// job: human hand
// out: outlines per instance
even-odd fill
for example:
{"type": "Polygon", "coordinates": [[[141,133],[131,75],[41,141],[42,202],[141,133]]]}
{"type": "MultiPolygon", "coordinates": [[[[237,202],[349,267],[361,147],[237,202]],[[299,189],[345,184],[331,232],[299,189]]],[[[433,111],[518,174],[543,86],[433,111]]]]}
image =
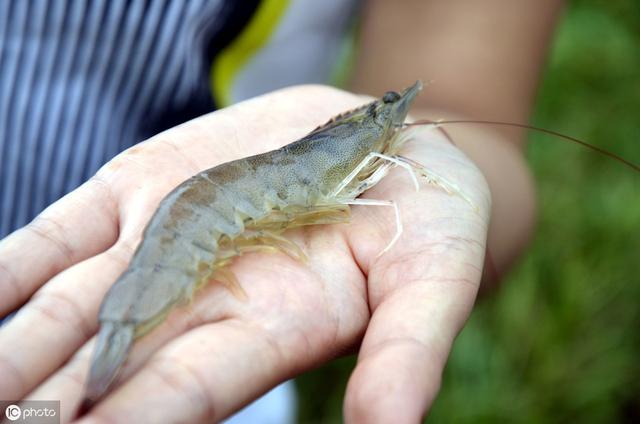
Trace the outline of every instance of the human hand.
{"type": "MultiPolygon", "coordinates": [[[[303,248],[310,260],[306,265],[281,254],[251,254],[238,258],[231,267],[250,299],[238,300],[217,284],[210,284],[197,293],[193,304],[176,309],[163,325],[137,342],[113,391],[82,419],[88,421],[175,422],[208,422],[222,419],[282,381],[360,346],[359,359],[347,389],[343,414],[349,422],[416,422],[422,417],[437,393],[440,377],[453,340],[470,313],[480,281],[488,222],[489,192],[483,177],[469,160],[436,131],[422,129],[403,153],[457,184],[480,209],[476,212],[461,198],[425,184],[416,192],[406,171],[398,168],[362,197],[397,201],[405,230],[393,249],[377,257],[396,232],[393,213],[389,208],[355,206],[351,224],[305,227],[285,234],[303,248]]],[[[62,422],[70,422],[82,397],[95,332],[99,305],[106,292],[126,266],[146,224],[161,199],[175,186],[197,172],[224,162],[277,148],[302,136],[333,115],[363,103],[362,98],[327,87],[303,86],[275,92],[196,119],[159,135],[124,152],[103,167],[94,178],[43,212],[34,222],[0,242],[0,313],[8,312],[28,300],[15,317],[0,330],[0,399],[61,399],[62,422]]]]}

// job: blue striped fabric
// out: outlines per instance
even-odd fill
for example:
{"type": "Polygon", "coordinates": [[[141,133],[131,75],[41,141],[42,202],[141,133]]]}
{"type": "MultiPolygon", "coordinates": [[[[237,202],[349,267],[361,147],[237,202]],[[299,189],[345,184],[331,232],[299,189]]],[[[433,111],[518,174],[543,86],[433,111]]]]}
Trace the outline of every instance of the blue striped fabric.
{"type": "Polygon", "coordinates": [[[221,0],[196,0],[184,1],[162,0],[145,1],[103,0],[0,0],[0,238],[26,224],[45,207],[89,178],[103,164],[120,151],[162,130],[178,116],[185,120],[213,109],[208,80],[210,61],[206,46],[216,28],[218,15],[224,12],[225,2],[221,0]]]}
{"type": "MultiPolygon", "coordinates": [[[[0,239],[12,231],[26,224],[47,206],[88,179],[103,164],[122,150],[166,128],[215,109],[209,86],[209,71],[214,48],[222,48],[242,26],[257,6],[257,1],[189,0],[0,0],[0,239]]],[[[259,416],[262,422],[293,422],[295,396],[292,383],[285,383],[272,391],[268,397],[248,407],[230,422],[245,423],[259,416]]],[[[0,326],[10,318],[0,319],[0,326]]]]}

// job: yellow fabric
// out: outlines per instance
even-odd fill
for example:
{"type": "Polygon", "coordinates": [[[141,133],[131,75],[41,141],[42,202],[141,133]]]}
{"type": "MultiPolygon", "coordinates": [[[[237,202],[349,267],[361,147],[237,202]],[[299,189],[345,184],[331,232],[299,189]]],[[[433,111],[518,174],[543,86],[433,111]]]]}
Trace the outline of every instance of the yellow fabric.
{"type": "Polygon", "coordinates": [[[231,89],[235,78],[242,67],[268,40],[273,33],[289,4],[289,0],[263,0],[245,29],[228,47],[223,50],[213,62],[211,72],[211,86],[219,107],[224,107],[231,104],[231,89]]]}

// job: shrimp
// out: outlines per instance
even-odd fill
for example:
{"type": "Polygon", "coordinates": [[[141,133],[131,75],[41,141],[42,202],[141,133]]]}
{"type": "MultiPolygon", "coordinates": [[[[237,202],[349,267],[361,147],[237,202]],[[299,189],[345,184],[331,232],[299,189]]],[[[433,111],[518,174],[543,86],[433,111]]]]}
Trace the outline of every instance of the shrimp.
{"type": "Polygon", "coordinates": [[[301,139],[276,150],[223,164],[199,173],[179,185],[164,198],[143,233],[143,238],[128,267],[107,293],[99,311],[100,327],[90,369],[82,410],[87,410],[108,391],[135,340],[158,326],[174,307],[190,299],[194,290],[213,279],[223,282],[236,296],[246,295],[231,273],[223,268],[237,255],[256,250],[281,250],[295,258],[304,259],[304,254],[295,244],[281,235],[284,230],[305,225],[348,222],[351,205],[389,206],[395,208],[397,232],[383,252],[391,248],[403,230],[395,202],[384,200],[358,199],[359,195],[379,182],[391,168],[398,166],[407,169],[418,189],[417,173],[450,192],[462,194],[456,186],[429,172],[418,163],[397,155],[406,138],[401,130],[412,102],[422,88],[422,82],[418,82],[401,92],[387,92],[382,98],[333,118],[301,139]]]}

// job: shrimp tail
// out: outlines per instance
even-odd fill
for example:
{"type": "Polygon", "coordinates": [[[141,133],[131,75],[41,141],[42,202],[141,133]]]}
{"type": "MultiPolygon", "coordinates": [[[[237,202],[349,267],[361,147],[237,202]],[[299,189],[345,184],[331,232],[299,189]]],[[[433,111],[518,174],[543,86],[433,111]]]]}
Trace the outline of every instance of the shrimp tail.
{"type": "Polygon", "coordinates": [[[86,390],[86,394],[79,411],[80,415],[86,413],[105,393],[112,383],[126,358],[134,340],[135,330],[134,324],[111,322],[103,322],[98,335],[97,343],[89,374],[86,390]]]}

